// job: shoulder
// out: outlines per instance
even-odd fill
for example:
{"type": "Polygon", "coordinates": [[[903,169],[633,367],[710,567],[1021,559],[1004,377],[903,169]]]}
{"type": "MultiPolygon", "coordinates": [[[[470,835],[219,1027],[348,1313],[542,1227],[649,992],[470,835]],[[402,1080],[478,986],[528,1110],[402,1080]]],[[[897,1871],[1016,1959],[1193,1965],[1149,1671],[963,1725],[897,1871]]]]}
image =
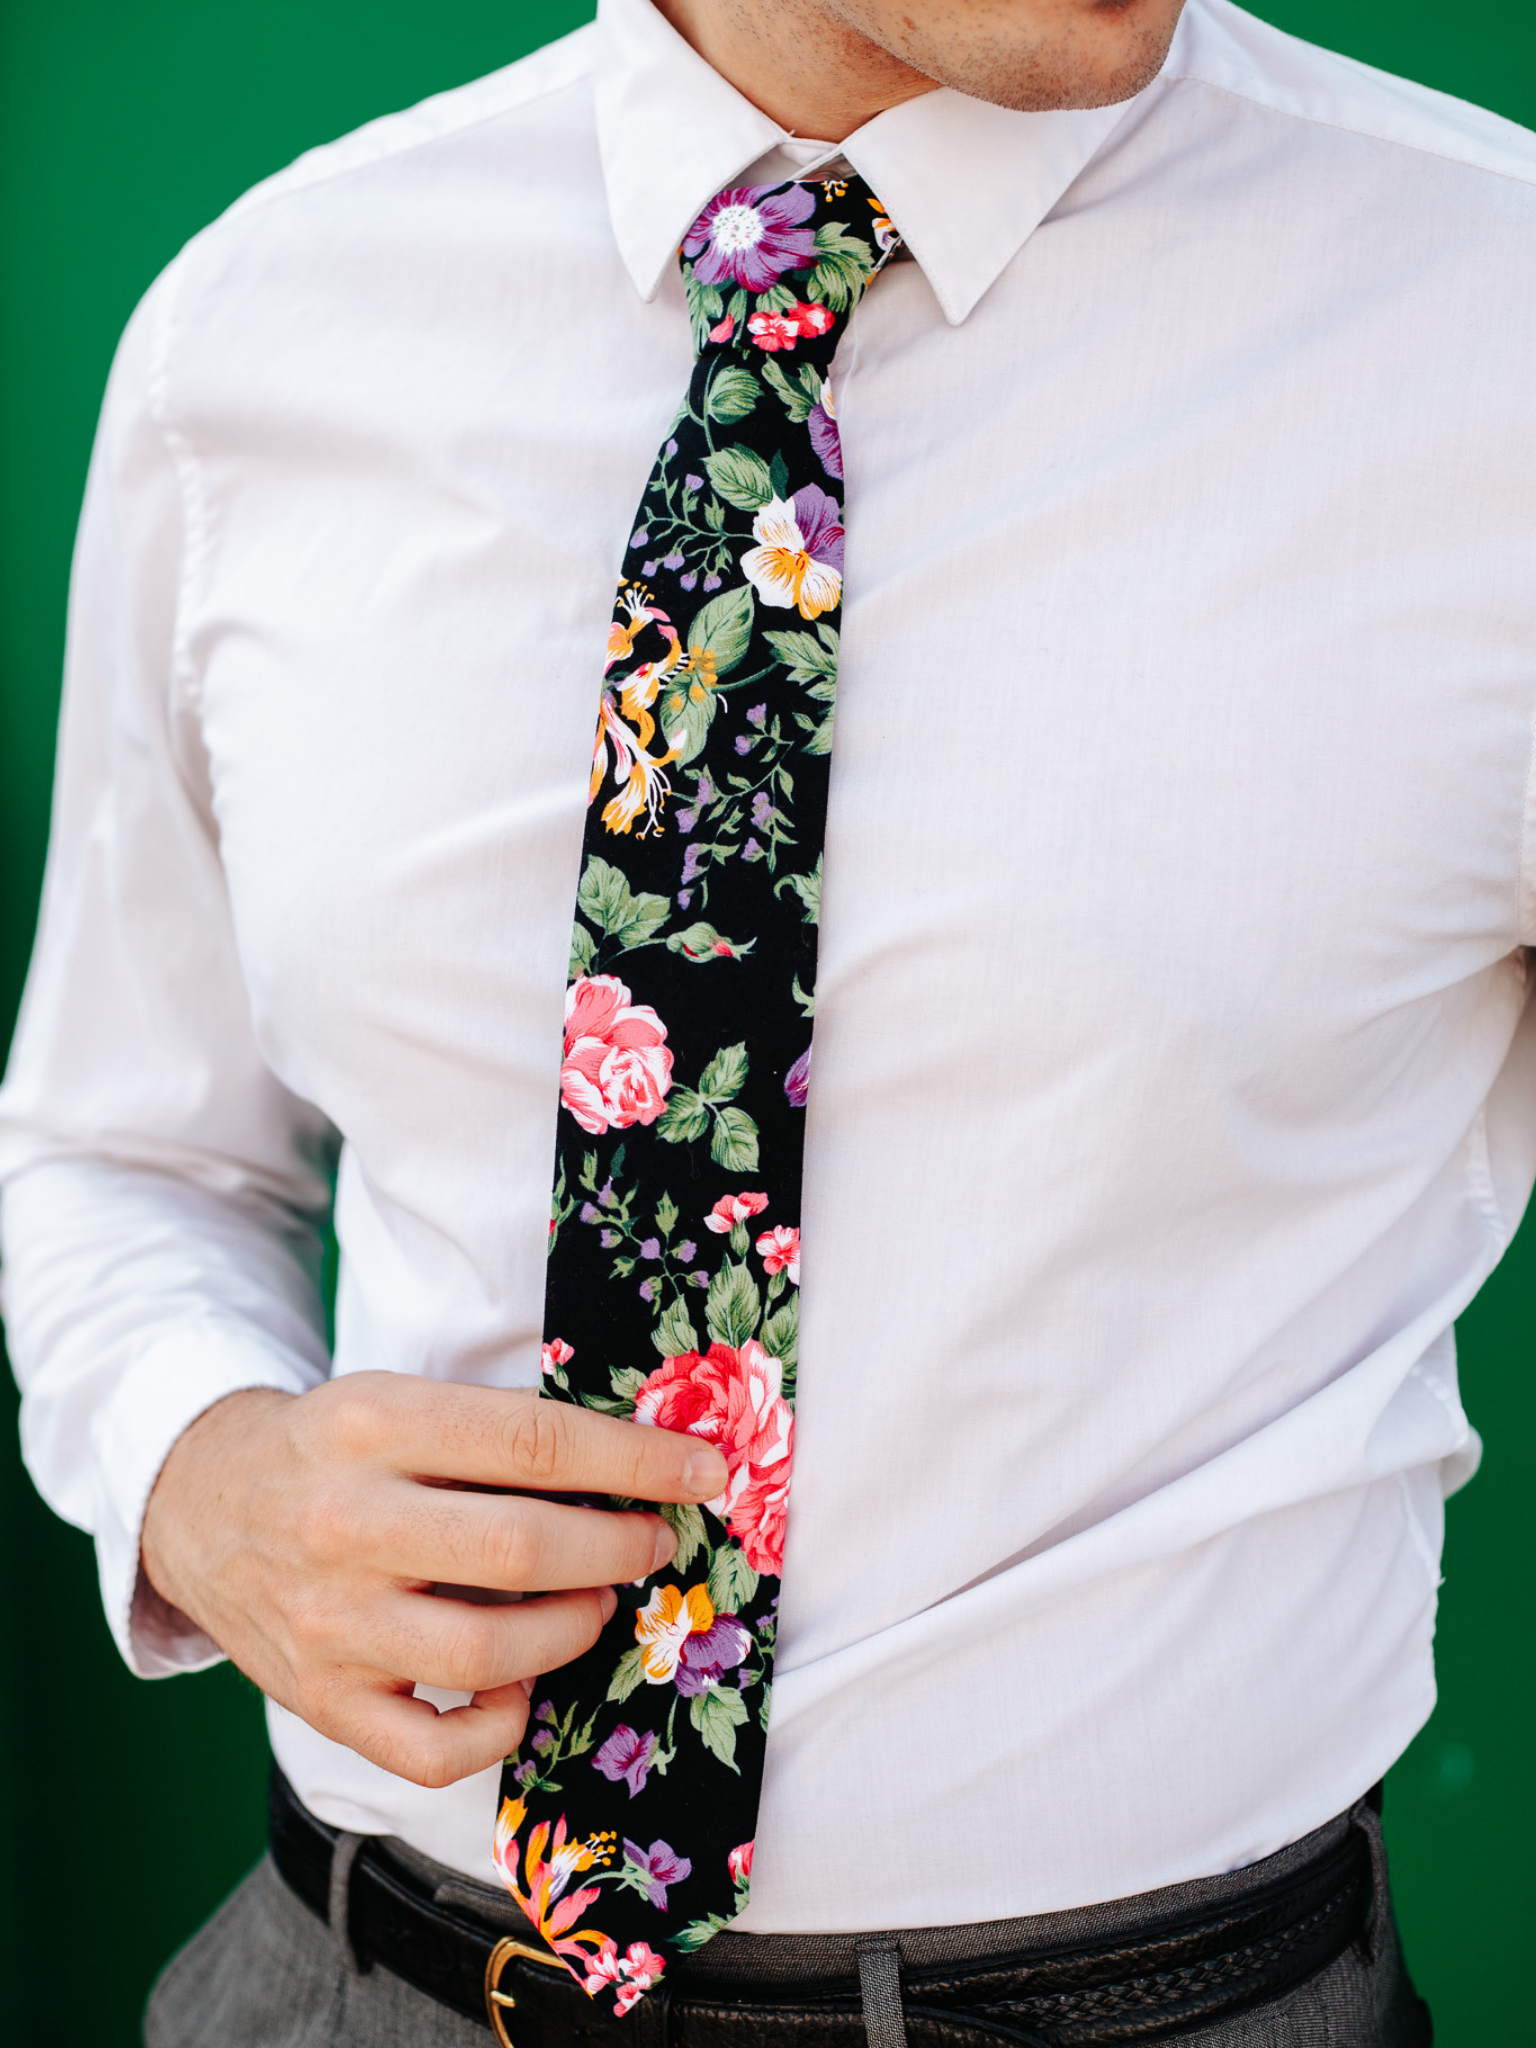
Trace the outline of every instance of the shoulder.
{"type": "Polygon", "coordinates": [[[1226,0],[1192,0],[1163,79],[1205,87],[1302,127],[1354,138],[1378,151],[1386,168],[1395,156],[1400,171],[1416,158],[1422,163],[1452,166],[1486,180],[1501,180],[1536,196],[1536,134],[1489,111],[1296,38],[1261,21],[1226,0]]]}
{"type": "Polygon", "coordinates": [[[371,175],[447,152],[490,131],[513,139],[521,132],[541,138],[549,121],[560,122],[562,100],[586,88],[593,66],[593,26],[589,24],[491,74],[429,98],[408,109],[375,120],[333,142],[311,150],[243,195],[203,235],[215,239],[253,214],[321,192],[340,181],[366,181],[371,175]]]}
{"type": "Polygon", "coordinates": [[[152,383],[189,392],[208,379],[225,392],[236,375],[253,394],[267,365],[290,375],[345,333],[355,345],[395,323],[402,306],[430,297],[450,263],[460,273],[515,261],[521,241],[542,236],[580,244],[601,214],[601,177],[592,104],[593,30],[590,24],[501,70],[377,120],[308,153],[248,191],[186,245],[150,289],[129,330],[144,329],[152,383]]]}

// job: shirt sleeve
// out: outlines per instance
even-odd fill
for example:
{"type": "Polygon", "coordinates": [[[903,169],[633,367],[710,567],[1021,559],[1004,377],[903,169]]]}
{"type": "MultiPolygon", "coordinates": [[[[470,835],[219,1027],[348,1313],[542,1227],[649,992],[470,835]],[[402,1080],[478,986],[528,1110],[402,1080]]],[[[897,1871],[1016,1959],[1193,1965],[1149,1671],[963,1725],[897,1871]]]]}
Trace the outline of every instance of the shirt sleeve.
{"type": "Polygon", "coordinates": [[[140,307],[117,355],[92,459],[72,577],[58,767],[39,935],[0,1104],[0,1307],[21,1388],[23,1453],[40,1492],[61,1516],[94,1535],[108,1622],[131,1668],[148,1677],[215,1661],[216,1646],[152,1593],[138,1568],[142,1513],[165,1456],[181,1431],[224,1394],[258,1385],[302,1392],[327,1372],[319,1277],[320,1233],[329,1200],[333,1136],[322,1115],[282,1086],[263,1057],[240,967],[181,624],[181,595],[204,543],[193,453],[164,420],[163,394],[175,313],[174,268],[140,307]]]}

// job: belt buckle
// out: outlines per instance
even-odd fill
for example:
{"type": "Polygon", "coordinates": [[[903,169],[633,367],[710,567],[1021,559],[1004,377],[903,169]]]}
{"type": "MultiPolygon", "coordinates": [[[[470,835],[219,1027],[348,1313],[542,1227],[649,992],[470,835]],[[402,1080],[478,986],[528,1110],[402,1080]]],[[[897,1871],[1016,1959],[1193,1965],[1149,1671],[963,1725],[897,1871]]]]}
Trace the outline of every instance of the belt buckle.
{"type": "Polygon", "coordinates": [[[539,1949],[504,1936],[496,1943],[487,1960],[484,1983],[487,2017],[493,2033],[501,2048],[515,2048],[503,2022],[503,2010],[514,2008],[517,2002],[513,1995],[499,1989],[501,1974],[512,1959],[524,1959],[547,1965],[558,1961],[547,1949],[539,1949]]]}

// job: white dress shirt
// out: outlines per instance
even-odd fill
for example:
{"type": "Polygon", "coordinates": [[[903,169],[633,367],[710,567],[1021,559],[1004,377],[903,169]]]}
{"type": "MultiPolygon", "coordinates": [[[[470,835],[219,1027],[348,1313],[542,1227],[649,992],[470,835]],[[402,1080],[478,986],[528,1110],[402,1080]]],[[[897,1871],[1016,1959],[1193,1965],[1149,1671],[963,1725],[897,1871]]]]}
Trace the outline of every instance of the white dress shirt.
{"type": "MultiPolygon", "coordinates": [[[[835,366],[847,471],[847,584],[806,1159],[798,1461],[749,1929],[824,1930],[950,1922],[1071,1907],[1244,1864],[1303,1834],[1369,1787],[1428,1715],[1442,1498],[1477,1458],[1456,1392],[1451,1326],[1508,1244],[1536,1174],[1536,1085],[1521,946],[1536,935],[1531,788],[1536,673],[1536,139],[1502,121],[1289,39],[1218,0],[1191,0],[1163,75],[1124,107],[1019,115],[939,91],[879,116],[845,144],[911,247],[855,313],[835,366]]],[[[214,1647],[134,1583],[142,1505],[177,1432],[228,1391],[374,1367],[507,1387],[536,1383],[563,992],[599,667],[623,542],[691,361],[675,248],[701,204],[784,138],[640,0],[603,0],[598,23],[501,73],[302,158],[197,238],[147,296],[114,367],[78,545],[53,847],[38,950],[0,1117],[8,1317],[32,1472],[58,1512],[95,1533],[110,1624],[139,1672],[197,1667],[214,1647]],[[313,1274],[335,1140],[341,1277],[331,1364],[313,1274]]],[[[313,1810],[488,1877],[496,1772],[435,1792],[410,1788],[274,1709],[276,1755],[313,1810]]]]}

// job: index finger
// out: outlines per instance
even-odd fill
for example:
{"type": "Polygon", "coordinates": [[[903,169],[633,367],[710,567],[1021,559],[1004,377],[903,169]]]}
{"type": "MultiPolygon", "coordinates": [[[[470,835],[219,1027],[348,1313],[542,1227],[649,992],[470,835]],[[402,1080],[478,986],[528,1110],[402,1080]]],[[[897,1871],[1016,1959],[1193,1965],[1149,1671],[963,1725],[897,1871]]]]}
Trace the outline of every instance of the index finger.
{"type": "Polygon", "coordinates": [[[367,1411],[356,1418],[392,1465],[417,1477],[542,1491],[616,1494],[639,1500],[680,1503],[710,1500],[724,1490],[729,1472],[720,1451],[695,1437],[635,1423],[544,1398],[530,1390],[504,1390],[430,1382],[409,1375],[367,1374],[375,1386],[357,1392],[367,1411]]]}

